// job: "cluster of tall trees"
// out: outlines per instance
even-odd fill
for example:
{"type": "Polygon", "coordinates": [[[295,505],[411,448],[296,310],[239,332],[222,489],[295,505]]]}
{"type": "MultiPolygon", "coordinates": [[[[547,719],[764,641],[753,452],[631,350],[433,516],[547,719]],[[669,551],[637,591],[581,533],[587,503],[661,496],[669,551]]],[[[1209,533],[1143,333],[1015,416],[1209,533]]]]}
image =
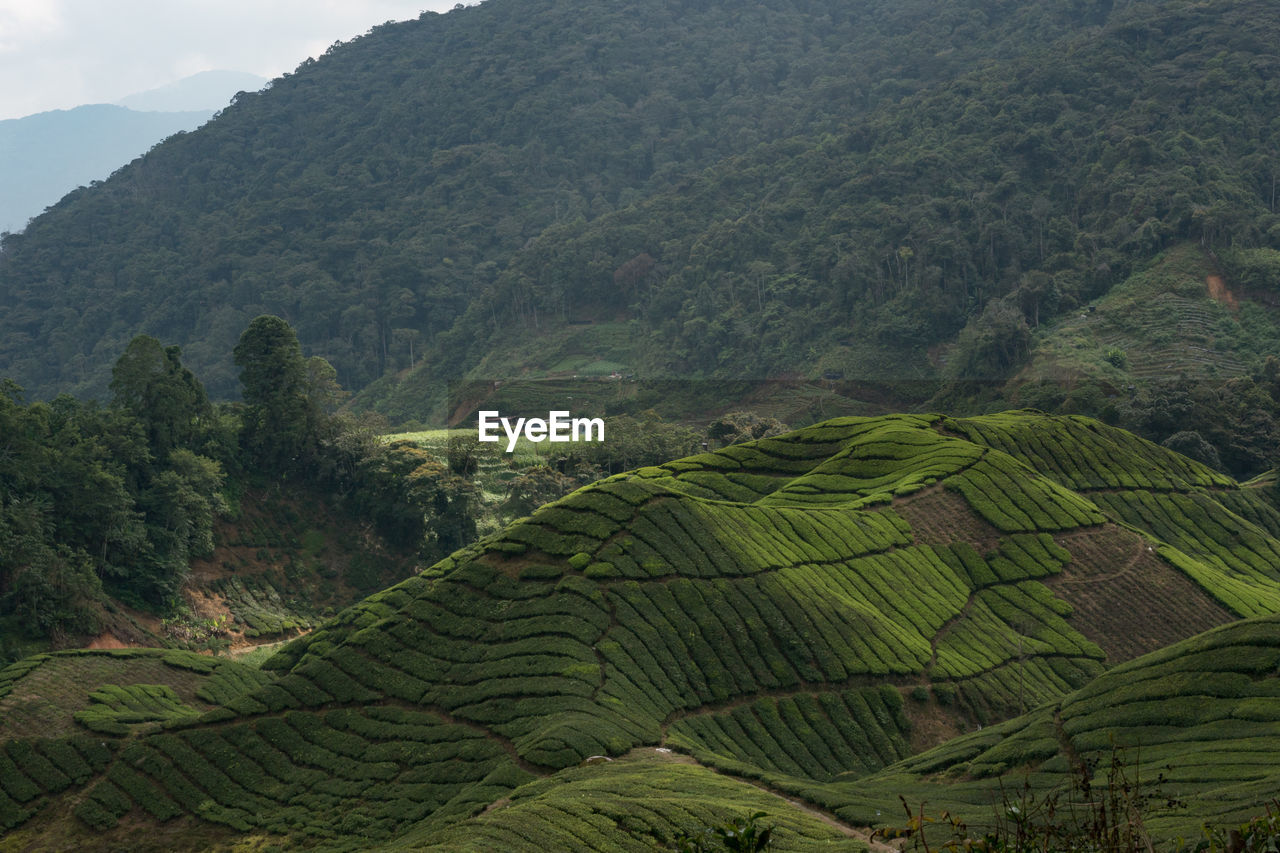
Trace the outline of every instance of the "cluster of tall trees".
{"type": "Polygon", "coordinates": [[[233,508],[230,499],[248,485],[285,481],[296,487],[320,490],[377,522],[399,544],[430,557],[462,545],[475,531],[466,525],[466,494],[437,462],[384,448],[368,425],[334,413],[342,393],[324,359],[304,359],[295,333],[281,317],[259,316],[242,333],[233,355],[241,371],[243,402],[213,405],[195,374],[183,364],[180,349],[144,335],[133,338],[113,366],[110,402],[105,406],[62,395],[49,402],[24,403],[22,389],[7,379],[0,387],[0,637],[14,629],[32,637],[95,632],[105,603],[112,598],[160,613],[174,609],[193,558],[212,554],[214,523],[233,508]]]}
{"type": "Polygon", "coordinates": [[[212,407],[201,384],[181,363],[178,347],[163,347],[156,339],[140,335],[131,342],[113,370],[111,403],[105,407],[63,395],[48,403],[23,404],[21,389],[7,379],[0,391],[0,588],[0,605],[28,634],[92,631],[105,592],[139,606],[171,606],[193,557],[211,553],[214,519],[225,510],[226,467],[238,465],[235,418],[212,407]]]}

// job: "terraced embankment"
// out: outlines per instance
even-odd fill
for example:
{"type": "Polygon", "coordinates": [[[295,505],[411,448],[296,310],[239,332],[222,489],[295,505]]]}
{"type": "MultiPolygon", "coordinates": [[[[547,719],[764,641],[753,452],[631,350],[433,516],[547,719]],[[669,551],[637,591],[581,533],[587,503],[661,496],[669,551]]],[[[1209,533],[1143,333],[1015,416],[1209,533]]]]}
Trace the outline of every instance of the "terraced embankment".
{"type": "MultiPolygon", "coordinates": [[[[899,794],[915,805],[926,802],[932,815],[948,809],[979,825],[992,822],[1001,803],[1001,789],[1016,801],[1025,781],[1039,796],[1051,790],[1067,792],[1084,767],[1095,792],[1104,791],[1113,750],[1117,748],[1130,784],[1146,783],[1151,802],[1145,821],[1160,850],[1174,837],[1195,838],[1200,824],[1231,827],[1261,813],[1280,789],[1280,618],[1274,615],[1232,623],[1116,667],[1083,688],[1020,717],[955,739],[852,784],[817,786],[796,780],[777,784],[829,808],[846,821],[893,821],[900,815],[899,794]],[[1185,805],[1169,809],[1164,803],[1170,798],[1185,805]]],[[[1075,802],[1080,809],[1084,798],[1076,791],[1075,802]]]]}
{"type": "MultiPolygon", "coordinates": [[[[848,418],[602,480],[349,609],[267,661],[270,683],[223,698],[198,720],[168,719],[162,732],[135,731],[108,740],[106,763],[55,791],[24,771],[0,781],[12,806],[3,819],[20,843],[55,832],[70,788],[88,846],[110,847],[124,823],[194,819],[285,844],[359,847],[406,842],[484,847],[457,827],[469,818],[493,827],[503,813],[538,815],[539,829],[526,829],[527,847],[553,848],[599,836],[626,849],[670,843],[677,832],[757,805],[758,788],[710,774],[712,768],[789,791],[863,825],[880,795],[851,794],[849,783],[895,765],[890,781],[913,779],[899,762],[937,736],[1043,708],[1006,731],[1038,724],[1047,706],[1082,689],[1116,663],[1237,617],[1280,611],[1280,544],[1273,536],[1276,514],[1262,498],[1203,466],[1090,420],[1011,413],[959,421],[933,416],[848,418]],[[571,770],[586,760],[661,745],[690,754],[703,766],[697,772],[604,763],[571,770]],[[672,796],[634,816],[617,798],[644,798],[667,786],[672,796]],[[1126,601],[1124,618],[1109,604],[1129,593],[1130,583],[1158,590],[1126,601]],[[1198,525],[1191,534],[1162,520],[1154,505],[1198,525]]],[[[779,822],[779,849],[801,849],[823,835],[774,797],[765,810],[779,822]]]]}

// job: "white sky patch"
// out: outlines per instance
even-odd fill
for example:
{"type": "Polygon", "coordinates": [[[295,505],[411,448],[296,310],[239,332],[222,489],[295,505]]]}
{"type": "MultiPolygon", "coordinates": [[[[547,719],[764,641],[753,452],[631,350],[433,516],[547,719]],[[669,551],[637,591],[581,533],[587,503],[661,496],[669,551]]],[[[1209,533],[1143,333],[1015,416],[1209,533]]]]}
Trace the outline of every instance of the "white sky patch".
{"type": "Polygon", "coordinates": [[[336,40],[347,41],[386,21],[416,18],[423,10],[442,12],[452,9],[458,0],[0,0],[0,120],[91,103],[107,103],[207,70],[244,71],[271,78],[294,69],[308,57],[320,57],[336,40]]]}
{"type": "Polygon", "coordinates": [[[200,52],[178,58],[173,65],[179,79],[204,71],[215,70],[208,56],[200,52]]]}
{"type": "Polygon", "coordinates": [[[61,4],[52,0],[34,3],[24,0],[0,0],[0,53],[10,52],[20,50],[23,45],[39,39],[57,31],[61,25],[61,4]]]}

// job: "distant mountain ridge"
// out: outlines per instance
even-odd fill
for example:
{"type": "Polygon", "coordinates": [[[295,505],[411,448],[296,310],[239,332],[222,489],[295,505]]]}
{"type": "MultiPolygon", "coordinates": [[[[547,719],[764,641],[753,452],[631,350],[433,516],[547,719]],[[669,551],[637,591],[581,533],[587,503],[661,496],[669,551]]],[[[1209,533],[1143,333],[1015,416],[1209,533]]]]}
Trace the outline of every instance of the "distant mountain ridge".
{"type": "Polygon", "coordinates": [[[38,215],[76,187],[106,180],[111,174],[172,134],[194,130],[227,104],[238,90],[256,91],[269,81],[257,75],[227,71],[210,71],[197,74],[156,89],[128,96],[113,104],[93,104],[0,121],[0,231],[20,232],[30,218],[38,215]]]}
{"type": "Polygon", "coordinates": [[[226,106],[233,95],[239,91],[256,92],[270,81],[266,78],[246,72],[223,70],[212,70],[198,73],[159,87],[127,96],[114,103],[135,111],[155,111],[170,112],[193,111],[216,111],[226,106]]]}
{"type": "Polygon", "coordinates": [[[212,109],[184,112],[137,112],[117,105],[95,104],[0,121],[0,231],[20,232],[29,221],[75,188],[107,179],[110,174],[174,133],[193,130],[214,114],[212,109]]]}

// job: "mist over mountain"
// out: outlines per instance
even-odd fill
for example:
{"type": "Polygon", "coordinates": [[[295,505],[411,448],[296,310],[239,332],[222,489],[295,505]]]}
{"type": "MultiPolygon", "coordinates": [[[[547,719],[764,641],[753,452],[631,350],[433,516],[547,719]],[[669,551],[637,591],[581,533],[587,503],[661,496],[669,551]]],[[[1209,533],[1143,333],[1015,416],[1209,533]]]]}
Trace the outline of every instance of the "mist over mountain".
{"type": "Polygon", "coordinates": [[[213,114],[212,108],[181,112],[137,112],[118,105],[95,104],[0,121],[0,222],[0,231],[20,232],[28,222],[73,189],[108,178],[111,173],[172,134],[195,129],[213,114]]]}
{"type": "Polygon", "coordinates": [[[257,91],[267,83],[268,79],[252,73],[224,70],[211,70],[197,73],[165,85],[127,96],[115,101],[118,105],[137,111],[159,111],[170,112],[193,111],[215,111],[225,106],[233,95],[240,91],[257,91]]]}

